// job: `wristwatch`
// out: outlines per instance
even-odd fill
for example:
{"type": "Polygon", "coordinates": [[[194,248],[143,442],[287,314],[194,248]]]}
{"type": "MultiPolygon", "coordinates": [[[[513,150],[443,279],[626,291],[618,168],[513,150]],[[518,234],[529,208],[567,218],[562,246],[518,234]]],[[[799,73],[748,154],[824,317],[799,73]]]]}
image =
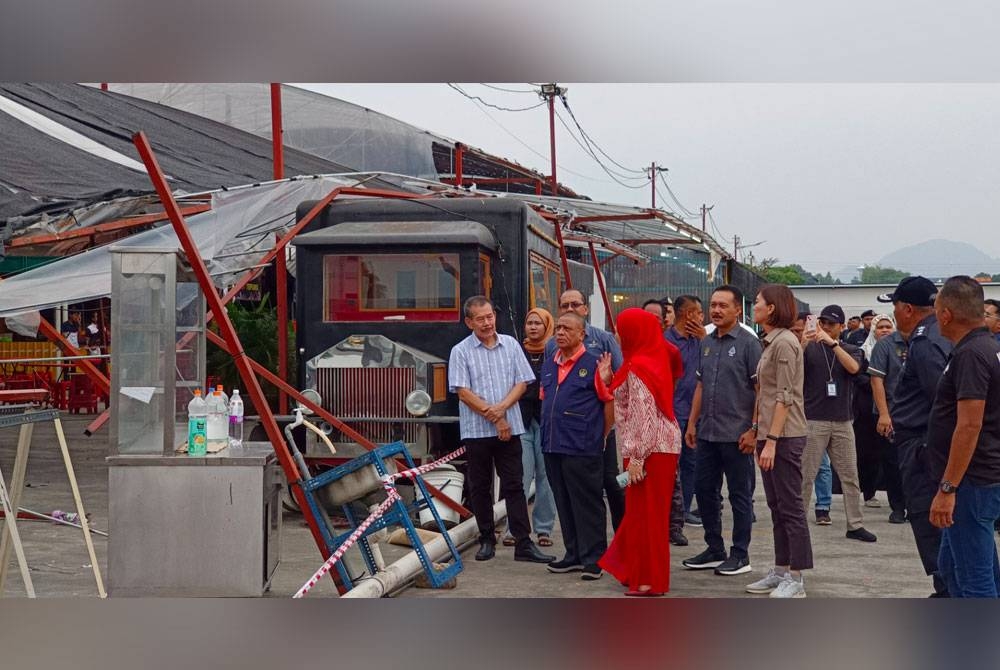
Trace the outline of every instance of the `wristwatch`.
{"type": "Polygon", "coordinates": [[[828,348],[834,349],[840,346],[840,342],[837,340],[833,340],[832,344],[827,344],[828,348]]]}
{"type": "Polygon", "coordinates": [[[958,488],[951,483],[945,480],[940,482],[939,489],[942,493],[949,494],[954,494],[958,488]]]}

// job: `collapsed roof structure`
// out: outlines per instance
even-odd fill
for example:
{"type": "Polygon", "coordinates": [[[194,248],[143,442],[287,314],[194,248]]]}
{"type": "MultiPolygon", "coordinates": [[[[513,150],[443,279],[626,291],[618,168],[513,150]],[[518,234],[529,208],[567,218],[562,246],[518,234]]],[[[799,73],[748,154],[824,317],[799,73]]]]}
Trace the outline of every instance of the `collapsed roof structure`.
{"type": "Polygon", "coordinates": [[[560,185],[554,197],[547,176],[513,162],[356,105],[285,85],[281,86],[285,173],[298,176],[285,180],[272,181],[271,110],[267,84],[117,84],[109,91],[75,84],[1,84],[0,89],[0,150],[6,158],[0,172],[0,237],[7,260],[74,258],[17,274],[0,284],[0,316],[109,294],[110,270],[105,244],[131,236],[128,244],[171,243],[173,234],[130,138],[141,129],[150,139],[201,250],[219,284],[262,257],[274,235],[290,229],[298,202],[318,198],[338,185],[410,193],[435,193],[456,197],[506,197],[520,199],[562,223],[567,246],[594,246],[609,254],[640,262],[659,257],[649,249],[675,248],[688,252],[687,265],[701,273],[701,283],[719,283],[715,273],[729,256],[714,238],[673,214],[661,210],[593,202],[560,185]]]}

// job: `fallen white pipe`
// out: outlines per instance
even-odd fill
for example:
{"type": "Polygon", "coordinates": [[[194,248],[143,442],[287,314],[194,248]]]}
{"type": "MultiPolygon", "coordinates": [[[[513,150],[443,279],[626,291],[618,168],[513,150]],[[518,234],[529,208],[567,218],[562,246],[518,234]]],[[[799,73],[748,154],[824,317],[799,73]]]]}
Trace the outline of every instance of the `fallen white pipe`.
{"type": "MultiPolygon", "coordinates": [[[[356,583],[355,587],[342,596],[349,598],[380,598],[405,585],[424,570],[415,551],[412,551],[373,576],[356,583]]],[[[448,534],[455,545],[459,549],[464,545],[478,538],[479,532],[476,519],[472,517],[451,529],[448,534]]],[[[443,536],[423,545],[430,561],[434,562],[450,554],[446,540],[443,536]]],[[[494,519],[497,523],[506,516],[506,502],[502,500],[494,505],[494,519]]]]}

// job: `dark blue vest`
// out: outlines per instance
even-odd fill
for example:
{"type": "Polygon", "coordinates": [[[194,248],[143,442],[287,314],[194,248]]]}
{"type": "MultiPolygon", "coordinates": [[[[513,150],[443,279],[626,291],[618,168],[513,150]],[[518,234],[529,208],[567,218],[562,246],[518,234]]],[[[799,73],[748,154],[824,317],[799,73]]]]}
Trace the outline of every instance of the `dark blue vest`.
{"type": "Polygon", "coordinates": [[[586,350],[576,363],[562,384],[558,384],[558,366],[552,357],[546,357],[541,370],[540,381],[545,397],[542,404],[541,431],[543,452],[580,456],[596,456],[602,453],[604,446],[604,404],[597,396],[594,377],[597,373],[598,357],[586,350]]]}

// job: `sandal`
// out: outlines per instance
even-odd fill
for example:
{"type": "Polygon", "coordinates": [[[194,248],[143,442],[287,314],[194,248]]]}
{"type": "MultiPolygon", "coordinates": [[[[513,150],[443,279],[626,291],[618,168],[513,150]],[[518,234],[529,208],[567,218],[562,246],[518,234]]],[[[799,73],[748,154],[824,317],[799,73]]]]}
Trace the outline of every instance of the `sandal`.
{"type": "Polygon", "coordinates": [[[548,534],[541,533],[537,535],[538,539],[537,544],[542,547],[549,547],[553,546],[553,542],[548,534]]]}
{"type": "Polygon", "coordinates": [[[502,545],[508,547],[512,547],[516,545],[516,539],[512,537],[505,537],[502,541],[502,545]]]}
{"type": "Polygon", "coordinates": [[[634,590],[625,591],[624,595],[631,597],[660,597],[664,595],[664,592],[657,592],[650,589],[638,589],[634,590]]]}

